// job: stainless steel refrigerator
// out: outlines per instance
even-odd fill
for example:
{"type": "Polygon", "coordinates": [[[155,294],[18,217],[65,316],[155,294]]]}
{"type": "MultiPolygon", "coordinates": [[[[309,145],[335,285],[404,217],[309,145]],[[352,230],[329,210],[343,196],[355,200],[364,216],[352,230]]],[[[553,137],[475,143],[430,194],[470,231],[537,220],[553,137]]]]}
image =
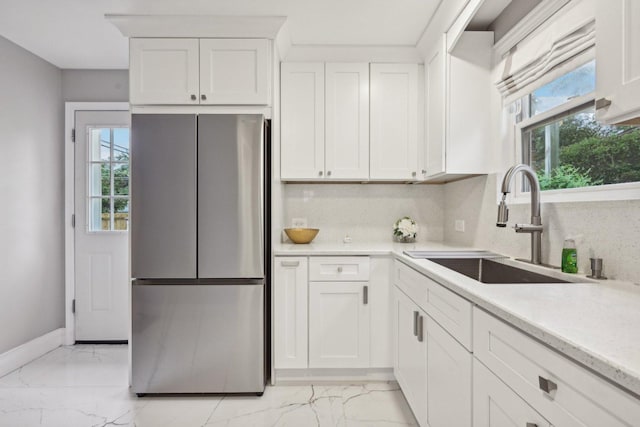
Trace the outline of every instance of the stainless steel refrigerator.
{"type": "Polygon", "coordinates": [[[132,119],[131,175],[131,226],[132,318],[132,388],[138,395],[151,393],[263,393],[265,385],[265,181],[265,146],[262,115],[164,114],[133,114],[132,119]]]}

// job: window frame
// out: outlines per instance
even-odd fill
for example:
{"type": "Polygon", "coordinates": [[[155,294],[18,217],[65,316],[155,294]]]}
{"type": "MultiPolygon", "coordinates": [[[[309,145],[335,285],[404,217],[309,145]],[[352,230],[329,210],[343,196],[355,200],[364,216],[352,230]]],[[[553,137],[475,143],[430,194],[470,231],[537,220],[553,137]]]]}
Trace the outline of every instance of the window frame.
{"type": "MultiPolygon", "coordinates": [[[[640,181],[625,183],[599,185],[595,186],[541,191],[541,203],[586,202],[607,201],[640,200],[640,181]]],[[[554,120],[589,107],[589,104],[595,104],[595,91],[591,93],[571,99],[565,103],[532,117],[524,119],[514,124],[514,136],[516,163],[524,163],[524,154],[522,148],[522,138],[525,131],[531,128],[554,120]]],[[[510,203],[521,204],[530,203],[530,191],[523,191],[523,178],[519,173],[514,183],[510,203]]],[[[516,116],[512,116],[514,121],[516,116]]]]}

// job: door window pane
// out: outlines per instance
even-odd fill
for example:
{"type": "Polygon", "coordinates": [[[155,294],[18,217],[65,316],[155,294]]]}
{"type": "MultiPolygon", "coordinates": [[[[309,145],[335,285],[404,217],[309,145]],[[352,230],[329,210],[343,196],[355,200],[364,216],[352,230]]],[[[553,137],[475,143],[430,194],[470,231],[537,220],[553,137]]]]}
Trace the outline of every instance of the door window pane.
{"type": "Polygon", "coordinates": [[[87,191],[88,203],[89,231],[119,231],[128,229],[129,181],[129,164],[130,132],[128,128],[89,128],[89,152],[87,168],[88,174],[88,186],[87,191]]]}
{"type": "Polygon", "coordinates": [[[129,195],[129,164],[113,164],[114,190],[114,195],[129,195]]]}

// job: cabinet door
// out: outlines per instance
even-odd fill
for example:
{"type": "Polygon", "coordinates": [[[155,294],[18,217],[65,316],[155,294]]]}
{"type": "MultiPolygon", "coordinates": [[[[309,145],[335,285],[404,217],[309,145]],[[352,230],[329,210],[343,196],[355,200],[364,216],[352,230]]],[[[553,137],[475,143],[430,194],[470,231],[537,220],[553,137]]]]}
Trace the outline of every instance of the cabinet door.
{"type": "Polygon", "coordinates": [[[131,38],[130,43],[130,103],[134,105],[151,104],[198,104],[199,85],[198,68],[198,39],[145,39],[131,38]]]}
{"type": "Polygon", "coordinates": [[[394,374],[414,414],[420,425],[427,426],[427,347],[424,337],[424,323],[427,316],[405,294],[394,286],[395,298],[394,316],[395,340],[394,374]],[[422,341],[419,337],[422,332],[422,341]],[[419,329],[422,324],[422,331],[419,329]]]}
{"type": "Polygon", "coordinates": [[[596,102],[596,116],[598,120],[607,123],[615,123],[636,118],[635,123],[640,123],[640,54],[640,5],[637,0],[596,1],[597,48],[596,53],[596,99],[603,98],[612,102],[608,107],[599,108],[596,102]]]}
{"type": "Polygon", "coordinates": [[[281,179],[286,180],[324,178],[324,63],[281,63],[281,179]]]}
{"type": "Polygon", "coordinates": [[[492,373],[481,363],[474,359],[473,366],[473,427],[550,427],[550,423],[546,420],[492,373]]]}
{"type": "Polygon", "coordinates": [[[269,41],[265,39],[200,39],[200,104],[221,104],[232,105],[236,104],[253,105],[269,105],[269,63],[269,41]]]}
{"type": "Polygon", "coordinates": [[[368,179],[369,175],[369,73],[368,64],[337,63],[325,65],[325,166],[327,178],[338,179],[368,179]]]}
{"type": "Polygon", "coordinates": [[[307,272],[307,257],[276,257],[274,264],[274,284],[273,288],[274,294],[274,365],[275,369],[292,368],[307,368],[308,353],[307,320],[308,289],[307,272]]]}
{"type": "Polygon", "coordinates": [[[429,427],[467,426],[471,427],[472,423],[471,405],[472,355],[468,351],[432,319],[428,318],[426,329],[427,353],[427,391],[428,402],[427,406],[428,422],[429,427]]]}
{"type": "Polygon", "coordinates": [[[445,83],[446,49],[445,35],[434,45],[434,49],[428,54],[425,60],[425,113],[426,117],[425,142],[426,146],[424,163],[426,167],[425,177],[431,177],[445,172],[445,154],[446,150],[445,129],[445,95],[446,87],[445,83]]]}
{"type": "Polygon", "coordinates": [[[370,178],[388,180],[417,180],[417,173],[418,161],[417,157],[418,137],[417,119],[418,103],[418,64],[371,64],[370,86],[371,94],[370,151],[370,178]]]}
{"type": "Polygon", "coordinates": [[[369,306],[365,296],[367,282],[311,282],[309,289],[309,368],[364,368],[369,367],[369,306]]]}

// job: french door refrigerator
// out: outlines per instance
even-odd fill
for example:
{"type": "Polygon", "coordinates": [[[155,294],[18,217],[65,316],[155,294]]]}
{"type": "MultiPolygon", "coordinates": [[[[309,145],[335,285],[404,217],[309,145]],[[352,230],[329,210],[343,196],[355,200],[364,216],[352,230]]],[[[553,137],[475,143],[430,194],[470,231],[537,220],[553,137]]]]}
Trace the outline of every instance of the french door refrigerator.
{"type": "Polygon", "coordinates": [[[263,393],[265,385],[265,175],[263,119],[262,115],[164,114],[132,114],[131,178],[131,227],[132,317],[132,389],[139,395],[151,393],[263,393]]]}

